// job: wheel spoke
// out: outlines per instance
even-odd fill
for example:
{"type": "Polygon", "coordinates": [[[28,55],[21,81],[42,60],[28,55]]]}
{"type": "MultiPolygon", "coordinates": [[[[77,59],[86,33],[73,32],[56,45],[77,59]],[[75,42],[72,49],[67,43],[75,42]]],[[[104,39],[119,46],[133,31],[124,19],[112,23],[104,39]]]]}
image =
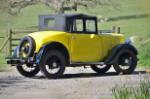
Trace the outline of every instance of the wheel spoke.
{"type": "Polygon", "coordinates": [[[35,67],[31,67],[24,65],[22,66],[25,71],[29,72],[34,71],[36,67],[34,66],[35,67]]]}
{"type": "Polygon", "coordinates": [[[92,65],[91,68],[96,72],[100,74],[104,74],[105,73],[110,69],[111,65],[92,65]]]}
{"type": "Polygon", "coordinates": [[[121,69],[124,71],[130,69],[133,63],[133,58],[129,53],[125,53],[121,55],[120,54],[119,60],[119,64],[118,65],[120,68],[121,69]]]}
{"type": "Polygon", "coordinates": [[[46,63],[48,64],[46,65],[45,66],[47,71],[51,74],[57,74],[55,73],[59,72],[61,65],[59,64],[61,64],[58,58],[56,57],[52,57],[48,59],[46,63]]]}

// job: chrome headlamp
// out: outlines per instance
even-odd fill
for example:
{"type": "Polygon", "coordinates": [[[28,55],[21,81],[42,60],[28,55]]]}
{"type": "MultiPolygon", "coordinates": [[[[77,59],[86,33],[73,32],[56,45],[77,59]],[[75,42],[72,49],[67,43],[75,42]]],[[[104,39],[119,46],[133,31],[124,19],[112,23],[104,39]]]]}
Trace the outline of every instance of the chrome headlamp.
{"type": "Polygon", "coordinates": [[[131,44],[132,46],[133,42],[133,38],[131,36],[129,39],[128,37],[125,41],[126,44],[131,44]]]}

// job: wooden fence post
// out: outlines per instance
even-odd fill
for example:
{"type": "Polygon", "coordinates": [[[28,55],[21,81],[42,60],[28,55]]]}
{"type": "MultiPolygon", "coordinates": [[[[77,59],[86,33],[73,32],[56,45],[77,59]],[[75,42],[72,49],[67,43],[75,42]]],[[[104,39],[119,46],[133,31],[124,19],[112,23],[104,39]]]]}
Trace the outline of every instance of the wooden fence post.
{"type": "Polygon", "coordinates": [[[7,51],[8,55],[11,55],[12,54],[11,50],[12,52],[12,45],[11,47],[12,43],[12,29],[9,28],[8,31],[8,35],[7,33],[8,39],[8,46],[7,44],[8,50],[7,51]]]}

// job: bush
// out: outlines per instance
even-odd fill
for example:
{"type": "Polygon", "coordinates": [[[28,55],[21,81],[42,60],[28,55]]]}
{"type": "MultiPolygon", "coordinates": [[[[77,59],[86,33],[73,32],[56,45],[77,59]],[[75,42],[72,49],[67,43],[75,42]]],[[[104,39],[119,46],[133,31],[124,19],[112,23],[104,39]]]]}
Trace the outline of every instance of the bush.
{"type": "Polygon", "coordinates": [[[148,35],[143,36],[139,37],[136,37],[135,40],[135,45],[138,50],[139,54],[138,56],[139,60],[139,65],[144,66],[150,66],[150,34],[148,35]]]}

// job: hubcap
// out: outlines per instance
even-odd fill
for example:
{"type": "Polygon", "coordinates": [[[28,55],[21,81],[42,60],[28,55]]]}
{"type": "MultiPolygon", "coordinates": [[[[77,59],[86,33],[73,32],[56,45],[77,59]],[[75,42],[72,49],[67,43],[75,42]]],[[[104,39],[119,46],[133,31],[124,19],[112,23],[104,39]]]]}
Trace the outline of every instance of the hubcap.
{"type": "Polygon", "coordinates": [[[27,57],[29,52],[30,46],[29,42],[25,41],[27,42],[24,42],[21,48],[21,49],[20,53],[22,57],[27,57]]]}
{"type": "Polygon", "coordinates": [[[46,63],[48,64],[44,66],[46,66],[46,70],[51,74],[56,74],[60,69],[61,63],[59,59],[57,57],[53,56],[54,57],[49,58],[46,63]]]}
{"type": "Polygon", "coordinates": [[[26,53],[30,52],[29,51],[29,46],[24,46],[26,47],[22,47],[22,51],[26,53]]]}
{"type": "Polygon", "coordinates": [[[52,65],[52,67],[56,68],[58,65],[56,62],[53,62],[52,65]]]}
{"type": "Polygon", "coordinates": [[[120,68],[125,70],[130,68],[130,67],[132,64],[132,57],[129,55],[121,55],[119,60],[119,64],[120,68]]]}

